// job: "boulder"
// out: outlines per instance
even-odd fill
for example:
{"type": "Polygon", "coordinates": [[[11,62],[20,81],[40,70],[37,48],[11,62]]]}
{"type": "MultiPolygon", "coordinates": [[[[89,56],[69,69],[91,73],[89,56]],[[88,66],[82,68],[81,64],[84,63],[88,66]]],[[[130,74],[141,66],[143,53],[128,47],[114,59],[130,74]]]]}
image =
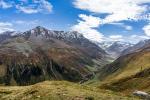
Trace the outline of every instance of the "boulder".
{"type": "Polygon", "coordinates": [[[150,100],[150,95],[148,93],[141,91],[136,91],[132,93],[134,94],[132,95],[134,95],[146,100],[150,100]]]}

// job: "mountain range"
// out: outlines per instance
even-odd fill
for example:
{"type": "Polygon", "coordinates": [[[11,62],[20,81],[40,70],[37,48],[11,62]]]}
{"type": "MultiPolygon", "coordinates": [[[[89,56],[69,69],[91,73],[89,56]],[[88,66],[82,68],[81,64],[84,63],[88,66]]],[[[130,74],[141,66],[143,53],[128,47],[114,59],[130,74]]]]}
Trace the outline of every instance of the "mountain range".
{"type": "MultiPolygon", "coordinates": [[[[27,97],[23,90],[27,91],[27,88],[30,88],[30,90],[39,91],[36,93],[33,92],[34,95],[30,96],[33,99],[35,94],[39,98],[38,94],[43,95],[41,91],[33,89],[32,87],[39,86],[39,87],[43,86],[43,93],[44,93],[53,87],[50,86],[58,86],[62,87],[58,89],[51,89],[59,92],[59,89],[65,89],[63,86],[68,87],[67,91],[76,91],[75,94],[79,91],[85,94],[88,89],[88,95],[95,95],[96,100],[102,99],[103,98],[108,99],[107,97],[112,98],[110,99],[116,98],[119,100],[120,97],[125,100],[131,97],[124,97],[120,94],[120,96],[113,94],[119,92],[126,96],[128,95],[133,96],[132,93],[136,90],[146,91],[146,92],[150,93],[150,83],[149,79],[150,75],[150,40],[141,41],[135,45],[127,42],[115,41],[117,42],[100,42],[96,43],[87,39],[81,34],[75,31],[67,31],[69,32],[62,31],[50,30],[40,26],[38,26],[25,32],[17,32],[13,31],[0,34],[0,85],[31,85],[25,88],[23,87],[16,87],[17,90],[21,92],[23,97],[27,97]],[[106,95],[99,96],[97,91],[104,91],[106,95]],[[84,89],[81,87],[83,86],[75,83],[86,85],[84,89]],[[52,82],[43,82],[49,80],[52,82]],[[93,87],[87,87],[91,85],[93,87]],[[114,92],[108,92],[108,90],[114,92]],[[71,82],[64,82],[69,81],[71,82]],[[44,83],[38,83],[42,82],[44,83]]],[[[83,98],[95,98],[93,97],[88,97],[85,95],[79,95],[83,98]]],[[[6,93],[5,87],[0,89],[0,96],[3,89],[6,93]]],[[[11,93],[14,94],[14,88],[10,86],[11,90],[11,93]]],[[[57,93],[51,92],[55,95],[52,97],[56,98],[57,93]]],[[[70,99],[73,94],[69,94],[68,98],[70,99]]],[[[21,98],[19,94],[16,98],[21,98]]],[[[6,98],[5,93],[2,97],[6,98]]],[[[64,94],[62,90],[60,95],[64,94]]],[[[65,100],[65,97],[61,97],[65,100]]],[[[78,98],[77,96],[72,98],[78,98]]],[[[94,100],[92,99],[86,99],[89,100],[94,100]]],[[[29,93],[33,91],[28,91],[29,93]]]]}
{"type": "Polygon", "coordinates": [[[134,46],[132,45],[135,45],[128,42],[120,41],[104,41],[102,42],[96,42],[96,44],[107,52],[111,57],[115,59],[122,55],[122,52],[124,52],[124,50],[129,49],[127,48],[134,46]]]}
{"type": "Polygon", "coordinates": [[[134,45],[128,42],[122,42],[118,41],[116,42],[115,42],[107,48],[106,49],[106,53],[107,51],[109,55],[110,54],[112,57],[116,58],[120,56],[121,56],[122,52],[128,48],[133,46],[134,45]]]}
{"type": "Polygon", "coordinates": [[[121,55],[124,55],[136,52],[140,51],[140,50],[145,48],[149,46],[150,42],[150,40],[148,39],[146,40],[140,41],[140,42],[124,50],[121,55]]]}
{"type": "Polygon", "coordinates": [[[52,31],[44,28],[40,26],[37,27],[32,29],[28,31],[19,33],[15,32],[6,32],[0,36],[0,72],[1,70],[0,78],[0,82],[1,84],[12,85],[26,85],[35,83],[46,80],[67,80],[77,82],[85,78],[86,77],[91,77],[93,76],[93,72],[98,70],[99,69],[108,62],[107,59],[107,53],[102,49],[98,46],[87,39],[83,37],[83,35],[77,32],[52,31]]]}

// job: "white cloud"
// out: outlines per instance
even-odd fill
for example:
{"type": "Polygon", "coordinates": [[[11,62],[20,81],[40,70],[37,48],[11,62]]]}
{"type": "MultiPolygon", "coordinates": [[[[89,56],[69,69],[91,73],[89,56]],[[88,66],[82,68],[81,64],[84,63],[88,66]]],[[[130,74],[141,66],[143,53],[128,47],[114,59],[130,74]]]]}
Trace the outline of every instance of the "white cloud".
{"type": "Polygon", "coordinates": [[[106,38],[102,41],[106,41],[109,42],[107,41],[113,42],[117,41],[128,42],[136,44],[137,43],[142,40],[150,39],[150,37],[143,35],[133,35],[125,36],[117,34],[116,35],[112,35],[105,37],[106,38]]]}
{"type": "MultiPolygon", "coordinates": [[[[71,27],[72,30],[77,31],[83,34],[84,36],[85,37],[93,41],[97,41],[98,42],[107,40],[108,41],[124,41],[125,39],[126,38],[121,35],[111,35],[107,37],[105,36],[100,32],[99,31],[97,28],[101,25],[102,21],[102,19],[98,17],[95,17],[91,15],[88,16],[83,14],[80,14],[79,16],[80,20],[78,20],[78,24],[75,25],[71,27]]],[[[123,23],[119,23],[119,22],[117,23],[113,22],[115,23],[110,23],[108,24],[116,25],[120,27],[125,28],[127,30],[132,30],[132,26],[126,25],[123,23]]]]}
{"type": "Polygon", "coordinates": [[[144,25],[143,29],[146,35],[149,36],[150,36],[150,24],[149,24],[145,26],[144,25]]]}
{"type": "Polygon", "coordinates": [[[0,0],[0,7],[4,9],[5,9],[13,7],[18,11],[28,14],[41,13],[51,13],[52,11],[53,6],[52,5],[49,1],[45,0],[31,0],[29,3],[29,0],[18,0],[20,1],[12,0],[8,1],[0,0]]]}
{"type": "Polygon", "coordinates": [[[110,41],[123,41],[123,36],[121,35],[111,35],[108,37],[110,41]]]}
{"type": "Polygon", "coordinates": [[[100,18],[89,15],[91,16],[89,16],[82,14],[79,15],[80,19],[79,21],[78,19],[78,24],[71,27],[72,30],[77,31],[81,33],[87,38],[93,41],[101,41],[103,37],[103,35],[95,28],[99,27],[101,20],[100,18]]]}
{"type": "Polygon", "coordinates": [[[130,36],[125,38],[124,40],[128,41],[132,43],[136,43],[142,40],[150,39],[150,37],[143,35],[132,35],[130,36]]]}
{"type": "Polygon", "coordinates": [[[0,22],[0,27],[3,27],[12,26],[12,24],[8,22],[0,22]]]}
{"type": "Polygon", "coordinates": [[[29,7],[17,5],[16,8],[20,11],[25,13],[28,14],[38,13],[39,11],[40,10],[36,9],[31,6],[32,7],[27,6],[29,7]]]}
{"type": "Polygon", "coordinates": [[[19,2],[29,3],[28,2],[30,1],[28,0],[19,0],[19,2]]]}
{"type": "MultiPolygon", "coordinates": [[[[86,10],[90,12],[92,12],[98,14],[105,14],[107,15],[103,17],[105,18],[100,19],[100,23],[101,25],[105,24],[109,24],[116,25],[119,27],[121,27],[128,31],[133,30],[133,27],[129,25],[124,24],[123,22],[126,21],[134,21],[143,20],[147,20],[150,18],[148,13],[146,13],[150,10],[147,4],[148,3],[150,3],[150,0],[74,0],[73,4],[74,4],[75,7],[82,10],[86,10]]],[[[148,25],[143,28],[143,31],[144,29],[146,35],[137,36],[137,35],[126,36],[118,35],[105,36],[104,37],[103,34],[99,32],[101,36],[103,36],[103,39],[105,40],[112,41],[129,41],[136,42],[144,39],[148,39],[150,35],[150,25],[148,25]]],[[[99,24],[98,26],[100,26],[99,24]]],[[[98,34],[98,31],[97,32],[98,34]]]]}
{"type": "Polygon", "coordinates": [[[110,23],[108,24],[116,25],[120,27],[124,28],[129,31],[133,29],[133,27],[128,25],[126,25],[123,23],[121,23],[117,22],[119,23],[112,22],[114,23],[110,23]]]}
{"type": "Polygon", "coordinates": [[[26,25],[35,25],[39,23],[41,21],[37,20],[15,20],[11,22],[15,24],[26,25]]]}
{"type": "Polygon", "coordinates": [[[16,20],[14,21],[13,22],[13,23],[18,24],[26,24],[28,22],[21,20],[16,20]]]}
{"type": "Polygon", "coordinates": [[[4,9],[5,9],[9,8],[13,6],[11,2],[5,2],[4,0],[0,0],[0,7],[4,9]]]}
{"type": "Polygon", "coordinates": [[[40,2],[41,4],[41,8],[45,9],[49,12],[52,12],[52,7],[51,3],[45,0],[41,0],[40,2]]]}
{"type": "Polygon", "coordinates": [[[108,14],[103,20],[103,24],[109,23],[122,21],[127,20],[137,20],[139,19],[139,15],[140,17],[144,12],[148,10],[148,7],[144,5],[140,5],[146,3],[150,3],[150,0],[75,0],[73,4],[75,5],[75,7],[83,10],[87,10],[91,12],[102,14],[108,13],[106,14],[108,14]]]}
{"type": "Polygon", "coordinates": [[[13,26],[12,23],[6,22],[0,22],[0,33],[7,31],[13,31],[15,30],[11,27],[13,26]]]}
{"type": "Polygon", "coordinates": [[[130,31],[131,30],[133,29],[132,26],[125,26],[125,29],[130,31]]]}
{"type": "Polygon", "coordinates": [[[28,4],[30,3],[24,1],[23,0],[21,4],[17,4],[16,7],[18,10],[27,14],[40,13],[51,13],[52,11],[53,6],[52,6],[50,2],[46,0],[33,0],[32,3],[28,4]],[[26,4],[28,5],[25,5],[26,4]]]}

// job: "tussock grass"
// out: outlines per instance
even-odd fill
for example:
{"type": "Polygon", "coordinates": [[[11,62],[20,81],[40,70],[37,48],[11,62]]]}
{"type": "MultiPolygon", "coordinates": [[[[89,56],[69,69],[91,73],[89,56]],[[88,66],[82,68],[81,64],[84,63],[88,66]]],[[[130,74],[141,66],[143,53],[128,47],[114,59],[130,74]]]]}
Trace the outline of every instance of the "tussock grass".
{"type": "Polygon", "coordinates": [[[0,88],[0,100],[36,100],[134,100],[134,99],[136,100],[136,98],[130,97],[126,97],[120,94],[117,94],[111,91],[105,90],[101,90],[95,87],[91,87],[91,86],[77,84],[65,81],[46,81],[44,82],[29,86],[8,86],[10,87],[5,86],[1,86],[0,88]],[[8,91],[10,92],[5,94],[3,94],[8,91]],[[2,90],[4,93],[1,92],[2,90]]]}
{"type": "Polygon", "coordinates": [[[150,52],[148,51],[142,51],[140,52],[124,56],[121,60],[120,62],[119,59],[117,63],[117,61],[109,67],[113,66],[118,67],[120,68],[116,71],[107,76],[102,83],[101,88],[110,89],[114,91],[121,92],[123,92],[128,95],[132,93],[133,91],[137,90],[146,91],[144,92],[149,92],[150,90],[150,57],[150,52]]]}

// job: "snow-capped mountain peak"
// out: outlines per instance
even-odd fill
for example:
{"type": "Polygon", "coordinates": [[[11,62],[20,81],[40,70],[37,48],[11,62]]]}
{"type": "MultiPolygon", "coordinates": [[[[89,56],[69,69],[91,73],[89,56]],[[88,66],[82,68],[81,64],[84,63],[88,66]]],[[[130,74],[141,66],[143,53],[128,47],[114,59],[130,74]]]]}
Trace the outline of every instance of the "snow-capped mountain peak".
{"type": "Polygon", "coordinates": [[[63,31],[49,30],[43,27],[39,26],[36,27],[28,31],[24,32],[25,35],[30,35],[34,36],[32,35],[39,36],[40,35],[46,37],[53,37],[63,39],[67,39],[65,38],[72,39],[79,38],[83,38],[83,35],[75,31],[66,31],[68,32],[63,31]]]}
{"type": "Polygon", "coordinates": [[[102,48],[109,54],[113,57],[116,58],[120,56],[121,52],[130,47],[134,45],[128,42],[118,41],[105,41],[103,42],[95,43],[98,45],[102,48]]]}

